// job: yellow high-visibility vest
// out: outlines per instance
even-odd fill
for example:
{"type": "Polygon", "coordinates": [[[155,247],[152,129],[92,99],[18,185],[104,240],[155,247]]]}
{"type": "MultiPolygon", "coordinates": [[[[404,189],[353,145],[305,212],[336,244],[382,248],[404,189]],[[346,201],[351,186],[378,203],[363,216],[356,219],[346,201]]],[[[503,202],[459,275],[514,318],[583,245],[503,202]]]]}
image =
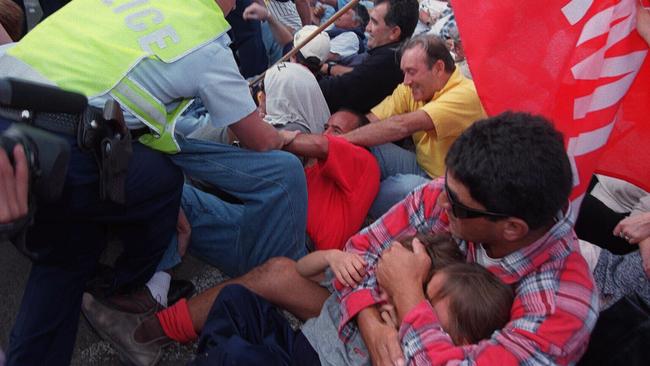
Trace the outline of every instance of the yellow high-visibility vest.
{"type": "Polygon", "coordinates": [[[177,118],[193,99],[182,100],[173,110],[168,111],[162,102],[134,81],[125,76],[145,58],[155,59],[167,63],[174,62],[227,32],[230,27],[215,0],[74,0],[42,22],[6,53],[27,64],[56,85],[64,89],[79,92],[89,97],[94,97],[108,93],[130,112],[150,128],[152,132],[141,137],[140,142],[158,150],[168,153],[178,152],[179,148],[174,138],[174,127],[177,118]]]}

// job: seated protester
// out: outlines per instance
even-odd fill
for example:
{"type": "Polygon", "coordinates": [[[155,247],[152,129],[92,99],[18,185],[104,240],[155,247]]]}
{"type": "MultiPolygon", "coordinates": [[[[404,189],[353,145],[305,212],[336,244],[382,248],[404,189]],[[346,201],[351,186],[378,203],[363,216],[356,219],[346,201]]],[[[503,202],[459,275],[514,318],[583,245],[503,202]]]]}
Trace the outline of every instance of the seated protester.
{"type": "Polygon", "coordinates": [[[22,38],[23,32],[24,13],[20,6],[11,0],[0,0],[0,44],[13,42],[17,42],[22,38]]]}
{"type": "MultiPolygon", "coordinates": [[[[324,32],[321,32],[308,43],[299,50],[295,55],[290,58],[291,63],[292,62],[298,63],[308,68],[314,75],[317,81],[323,79],[320,71],[328,56],[329,57],[331,41],[328,34],[324,32]]],[[[293,37],[293,42],[289,45],[285,46],[284,52],[287,53],[294,47],[300,44],[303,40],[314,32],[318,28],[313,25],[308,25],[299,30],[293,37]]]]}
{"type": "Polygon", "coordinates": [[[352,8],[343,14],[335,21],[333,26],[325,31],[330,37],[330,54],[327,60],[334,61],[346,57],[365,52],[365,46],[366,40],[364,32],[369,19],[368,11],[362,4],[357,4],[357,6],[352,8]]]}
{"type": "Polygon", "coordinates": [[[367,275],[356,288],[341,288],[340,294],[339,324],[340,336],[348,340],[351,328],[358,327],[375,363],[415,358],[418,364],[477,363],[503,360],[509,364],[517,363],[572,364],[578,361],[586,348],[598,313],[597,296],[589,269],[581,255],[572,229],[571,206],[567,205],[572,183],[572,173],[561,136],[546,119],[521,113],[505,113],[473,124],[453,144],[446,158],[447,171],[445,177],[418,188],[373,225],[350,239],[346,248],[350,252],[362,255],[367,264],[367,275]],[[467,346],[458,346],[440,327],[441,314],[427,302],[422,286],[429,264],[428,256],[411,252],[391,243],[397,235],[408,235],[416,230],[437,233],[448,232],[459,239],[467,261],[481,264],[503,281],[513,286],[515,294],[509,322],[489,338],[467,346]],[[393,298],[401,326],[399,334],[381,322],[375,306],[382,301],[378,294],[379,286],[393,298]],[[397,348],[396,336],[401,344],[412,345],[404,349],[403,358],[378,353],[379,347],[397,348]]]}
{"type": "Polygon", "coordinates": [[[422,35],[411,39],[402,46],[401,68],[404,72],[404,82],[395,89],[393,93],[372,109],[368,119],[373,123],[343,136],[350,142],[369,147],[378,160],[382,173],[380,191],[370,211],[371,217],[379,217],[416,187],[444,174],[445,170],[444,160],[448,150],[456,138],[475,121],[485,115],[473,82],[465,78],[457,68],[444,42],[438,36],[422,35]],[[402,148],[390,142],[405,138],[411,134],[415,147],[415,152],[402,148]]]}
{"type": "Polygon", "coordinates": [[[343,110],[332,115],[326,125],[323,135],[299,135],[283,149],[308,159],[305,169],[308,196],[307,235],[316,250],[332,249],[342,249],[346,241],[361,228],[379,188],[379,169],[373,156],[365,149],[349,143],[337,136],[362,126],[368,122],[365,116],[343,110]]]}
{"type": "Polygon", "coordinates": [[[372,108],[393,92],[396,86],[403,81],[404,76],[399,66],[399,43],[410,38],[417,20],[417,9],[418,5],[416,0],[377,0],[375,6],[370,12],[370,20],[366,28],[368,35],[368,47],[367,56],[362,63],[351,69],[331,63],[323,66],[320,71],[329,76],[320,80],[319,84],[332,113],[342,108],[350,109],[362,113],[366,113],[372,108]]]}
{"type": "MultiPolygon", "coordinates": [[[[344,344],[336,335],[337,330],[326,310],[328,303],[318,318],[308,320],[300,330],[293,330],[287,320],[266,300],[240,285],[226,286],[217,298],[211,310],[205,327],[199,339],[198,356],[191,364],[222,364],[224,359],[236,364],[250,364],[274,362],[281,364],[310,364],[359,365],[368,364],[367,350],[362,340],[357,344],[344,344]],[[330,339],[324,343],[323,324],[329,324],[330,339]]],[[[513,298],[512,289],[484,268],[476,264],[458,262],[444,266],[430,265],[431,278],[425,287],[431,306],[445,316],[442,327],[458,345],[468,344],[488,337],[508,321],[513,298]]],[[[324,270],[326,266],[343,267],[344,272],[352,265],[363,266],[361,258],[350,253],[338,252],[341,256],[328,256],[328,262],[322,252],[315,252],[298,261],[297,268],[310,273],[324,270]]],[[[456,260],[460,261],[461,255],[457,245],[447,237],[446,248],[450,254],[456,254],[456,260]]],[[[426,251],[419,241],[414,244],[414,251],[426,251]]],[[[349,281],[358,282],[360,275],[355,268],[356,281],[348,274],[349,281]]],[[[454,261],[450,258],[439,258],[444,261],[454,261]]],[[[337,306],[333,296],[332,306],[337,306]]],[[[434,248],[429,254],[437,254],[434,248]]],[[[387,317],[388,324],[393,321],[387,317]]]]}
{"type": "Polygon", "coordinates": [[[264,80],[264,94],[260,101],[260,107],[264,114],[264,120],[279,129],[317,134],[322,132],[330,114],[323,96],[314,77],[305,66],[294,63],[280,63],[267,70],[264,80]]]}

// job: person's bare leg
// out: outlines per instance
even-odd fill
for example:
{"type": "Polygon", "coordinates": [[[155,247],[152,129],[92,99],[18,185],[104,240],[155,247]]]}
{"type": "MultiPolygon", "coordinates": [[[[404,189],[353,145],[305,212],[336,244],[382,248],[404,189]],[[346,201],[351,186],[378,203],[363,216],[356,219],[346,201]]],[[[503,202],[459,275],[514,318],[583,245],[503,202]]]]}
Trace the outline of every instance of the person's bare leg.
{"type": "Polygon", "coordinates": [[[288,258],[276,257],[257,267],[240,277],[229,280],[207,290],[188,300],[188,306],[195,330],[198,334],[202,330],[210,310],[221,289],[230,284],[240,284],[274,304],[290,312],[302,320],[317,316],[329,294],[327,290],[316,283],[301,276],[296,270],[294,261],[288,258]]]}

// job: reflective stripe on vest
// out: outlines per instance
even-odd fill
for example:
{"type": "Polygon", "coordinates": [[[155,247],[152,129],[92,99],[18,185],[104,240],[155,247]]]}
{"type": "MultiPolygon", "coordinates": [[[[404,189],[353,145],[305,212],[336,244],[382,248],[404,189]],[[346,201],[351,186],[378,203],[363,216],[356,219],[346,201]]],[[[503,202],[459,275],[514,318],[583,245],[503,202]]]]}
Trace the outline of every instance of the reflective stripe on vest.
{"type": "Polygon", "coordinates": [[[173,138],[175,119],[192,100],[184,100],[173,111],[168,112],[163,104],[144,89],[124,77],[143,59],[149,58],[168,63],[175,61],[219,37],[230,28],[215,0],[74,0],[46,19],[6,53],[25,63],[60,87],[69,90],[80,92],[91,98],[108,92],[153,131],[156,135],[144,135],[140,141],[155,149],[167,152],[178,152],[178,147],[173,138]]]}

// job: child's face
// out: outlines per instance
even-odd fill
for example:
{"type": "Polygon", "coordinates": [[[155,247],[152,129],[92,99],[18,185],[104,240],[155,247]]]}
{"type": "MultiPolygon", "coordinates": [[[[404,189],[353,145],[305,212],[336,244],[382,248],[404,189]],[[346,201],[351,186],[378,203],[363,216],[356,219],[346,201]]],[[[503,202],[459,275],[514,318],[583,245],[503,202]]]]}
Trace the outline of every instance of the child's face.
{"type": "Polygon", "coordinates": [[[441,299],[436,299],[438,293],[446,280],[447,275],[442,272],[436,272],[427,285],[426,292],[427,297],[435,311],[442,327],[446,332],[449,328],[450,315],[449,310],[449,298],[445,297],[441,299]]]}

